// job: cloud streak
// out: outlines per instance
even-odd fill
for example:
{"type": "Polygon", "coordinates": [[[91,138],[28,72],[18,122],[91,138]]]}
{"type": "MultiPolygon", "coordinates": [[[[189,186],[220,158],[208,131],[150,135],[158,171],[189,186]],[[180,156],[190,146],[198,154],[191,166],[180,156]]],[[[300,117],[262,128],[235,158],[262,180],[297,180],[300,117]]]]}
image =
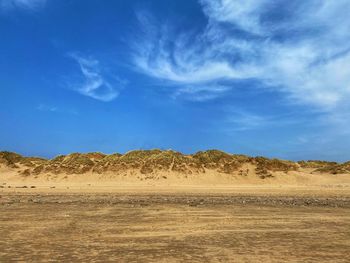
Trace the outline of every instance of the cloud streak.
{"type": "Polygon", "coordinates": [[[0,0],[0,7],[5,10],[19,9],[23,9],[29,11],[35,11],[41,9],[46,5],[47,1],[48,0],[0,0]]]}
{"type": "Polygon", "coordinates": [[[111,101],[118,97],[120,90],[125,87],[126,83],[125,81],[118,78],[114,77],[113,85],[107,80],[106,75],[102,73],[102,68],[98,60],[93,59],[80,56],[76,54],[71,54],[70,57],[74,59],[78,64],[82,75],[84,79],[80,85],[75,89],[81,94],[92,98],[100,101],[107,102],[111,101]]]}
{"type": "Polygon", "coordinates": [[[79,115],[77,111],[75,110],[61,108],[51,105],[43,104],[39,104],[36,108],[36,110],[43,112],[57,113],[61,113],[73,115],[79,115]]]}
{"type": "Polygon", "coordinates": [[[186,90],[190,89],[193,95],[197,87],[200,94],[204,87],[214,87],[210,93],[219,94],[222,90],[215,87],[225,85],[229,88],[244,88],[240,81],[252,80],[260,82],[260,86],[283,93],[290,102],[312,106],[322,111],[333,111],[350,99],[350,19],[350,2],[346,0],[333,1],[329,0],[322,1],[312,0],[308,1],[296,0],[289,3],[278,1],[252,0],[200,0],[203,11],[207,18],[207,24],[199,34],[190,30],[176,33],[176,25],[159,23],[148,12],[138,12],[137,17],[143,27],[144,41],[139,41],[134,45],[133,62],[138,70],[169,85],[180,86],[186,90]]]}

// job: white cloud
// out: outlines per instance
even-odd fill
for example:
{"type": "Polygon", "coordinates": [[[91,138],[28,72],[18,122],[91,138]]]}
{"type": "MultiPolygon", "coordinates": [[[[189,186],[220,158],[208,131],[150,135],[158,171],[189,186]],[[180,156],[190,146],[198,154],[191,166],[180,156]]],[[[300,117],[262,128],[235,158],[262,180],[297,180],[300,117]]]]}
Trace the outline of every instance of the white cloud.
{"type": "Polygon", "coordinates": [[[224,22],[233,24],[239,28],[247,30],[253,33],[261,33],[262,29],[260,22],[261,17],[260,16],[264,8],[269,1],[267,0],[239,0],[235,1],[229,0],[217,0],[215,1],[201,0],[204,12],[213,20],[220,22],[224,22]]]}
{"type": "MultiPolygon", "coordinates": [[[[251,0],[200,0],[204,12],[208,19],[208,23],[202,33],[183,32],[177,35],[174,26],[157,21],[148,14],[139,13],[138,18],[144,29],[144,41],[138,41],[134,48],[133,61],[138,70],[152,77],[172,85],[180,86],[184,89],[194,91],[197,87],[200,95],[203,87],[214,87],[211,93],[216,93],[215,88],[221,80],[237,82],[241,80],[252,79],[259,81],[264,87],[284,93],[290,102],[308,105],[323,111],[333,111],[350,99],[350,15],[350,0],[326,0],[322,1],[314,0],[306,1],[298,0],[288,3],[283,1],[251,0]],[[277,12],[285,12],[278,16],[277,12]]],[[[241,86],[237,84],[228,87],[238,88],[241,86]]]]}
{"type": "Polygon", "coordinates": [[[268,118],[263,116],[257,115],[257,114],[241,110],[231,110],[230,114],[228,117],[226,121],[227,122],[226,129],[229,129],[229,132],[236,131],[244,131],[261,128],[268,126],[266,125],[271,125],[272,121],[268,118]]]}
{"type": "Polygon", "coordinates": [[[186,85],[177,89],[173,96],[175,98],[181,97],[186,99],[188,100],[200,102],[214,99],[219,97],[226,93],[230,90],[230,87],[225,86],[216,84],[213,84],[208,86],[204,85],[203,86],[199,85],[190,86],[192,85],[186,85]]]}
{"type": "Polygon", "coordinates": [[[79,115],[77,111],[72,109],[68,109],[60,108],[55,106],[44,104],[39,104],[36,108],[38,111],[54,113],[61,113],[73,115],[79,115]]]}
{"type": "Polygon", "coordinates": [[[24,9],[30,11],[34,11],[43,8],[46,4],[47,0],[0,0],[0,7],[6,10],[9,10],[17,8],[24,9]]]}
{"type": "Polygon", "coordinates": [[[54,106],[44,105],[46,104],[40,104],[36,109],[40,111],[41,111],[57,112],[58,110],[58,108],[54,106]]]}
{"type": "Polygon", "coordinates": [[[87,58],[74,54],[69,55],[78,63],[82,74],[85,80],[75,89],[81,94],[90,97],[94,99],[106,102],[114,100],[119,94],[119,90],[125,87],[126,82],[114,76],[114,81],[113,85],[104,77],[101,68],[99,61],[91,58],[87,58]]]}
{"type": "MultiPolygon", "coordinates": [[[[228,106],[223,109],[223,115],[225,125],[223,125],[224,131],[227,133],[252,130],[265,129],[274,129],[288,126],[292,127],[298,124],[304,123],[306,121],[305,117],[291,113],[287,114],[283,114],[277,113],[270,114],[261,112],[251,109],[244,109],[244,107],[228,106]]],[[[217,123],[216,127],[222,126],[217,123]]],[[[312,124],[308,123],[309,127],[312,124]]],[[[217,120],[213,121],[216,122],[217,120]]]]}

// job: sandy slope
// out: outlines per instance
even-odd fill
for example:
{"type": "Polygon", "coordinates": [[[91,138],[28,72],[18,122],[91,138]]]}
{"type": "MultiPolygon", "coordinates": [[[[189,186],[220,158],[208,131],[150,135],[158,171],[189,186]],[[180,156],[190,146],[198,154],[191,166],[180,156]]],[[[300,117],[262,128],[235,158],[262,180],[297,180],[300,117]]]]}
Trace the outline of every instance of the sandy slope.
{"type": "Polygon", "coordinates": [[[254,174],[248,174],[247,176],[235,175],[230,175],[208,170],[202,174],[197,174],[189,176],[173,172],[162,172],[157,174],[155,179],[147,179],[147,177],[137,171],[129,171],[124,174],[117,174],[109,173],[103,174],[89,173],[78,175],[74,175],[60,174],[56,175],[50,174],[42,174],[35,176],[26,176],[20,175],[14,170],[6,168],[0,168],[0,190],[8,192],[35,192],[39,191],[60,192],[167,192],[247,192],[251,193],[258,192],[282,193],[299,191],[300,192],[341,193],[350,195],[350,175],[346,174],[335,175],[321,174],[312,174],[306,169],[285,173],[279,172],[275,172],[272,178],[261,179],[254,174]]]}

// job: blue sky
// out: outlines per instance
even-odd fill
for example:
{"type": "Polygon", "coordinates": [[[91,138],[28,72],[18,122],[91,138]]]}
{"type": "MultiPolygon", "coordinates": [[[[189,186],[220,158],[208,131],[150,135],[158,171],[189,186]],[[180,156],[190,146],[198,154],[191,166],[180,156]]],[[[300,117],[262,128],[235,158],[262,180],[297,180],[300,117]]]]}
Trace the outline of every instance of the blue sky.
{"type": "Polygon", "coordinates": [[[172,149],[186,153],[215,148],[229,152],[297,160],[308,159],[350,160],[350,0],[294,0],[290,1],[270,0],[128,0],[0,0],[0,149],[14,151],[27,155],[51,157],[72,152],[99,151],[109,153],[151,148],[172,149]]]}

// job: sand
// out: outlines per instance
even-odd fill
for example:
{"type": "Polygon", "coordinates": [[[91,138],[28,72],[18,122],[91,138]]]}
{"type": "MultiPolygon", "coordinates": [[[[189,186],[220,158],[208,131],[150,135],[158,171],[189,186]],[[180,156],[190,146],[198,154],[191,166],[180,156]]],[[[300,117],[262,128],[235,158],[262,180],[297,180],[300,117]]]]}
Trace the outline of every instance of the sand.
{"type": "Polygon", "coordinates": [[[193,262],[350,262],[350,197],[323,197],[307,195],[256,194],[252,196],[248,194],[170,194],[154,193],[138,194],[134,192],[128,193],[99,193],[1,193],[0,201],[0,262],[193,262]]]}
{"type": "Polygon", "coordinates": [[[157,180],[148,178],[136,171],[120,174],[107,173],[103,174],[86,173],[81,175],[47,174],[24,176],[11,169],[2,167],[0,173],[0,262],[203,262],[350,262],[350,174],[312,174],[306,169],[285,173],[274,173],[272,178],[261,179],[254,174],[243,176],[224,174],[210,171],[188,177],[178,173],[165,172],[157,174],[157,180]]]}
{"type": "Polygon", "coordinates": [[[111,173],[99,174],[89,172],[84,174],[55,174],[42,174],[35,176],[32,175],[28,176],[20,175],[17,171],[6,168],[0,168],[0,190],[8,192],[46,192],[143,192],[201,192],[205,193],[216,192],[220,193],[225,192],[253,192],[267,191],[284,193],[290,191],[308,192],[312,191],[321,193],[341,193],[346,194],[350,192],[350,174],[339,174],[335,175],[325,174],[313,174],[306,169],[286,173],[274,172],[272,178],[261,179],[254,174],[250,174],[246,176],[226,174],[208,170],[202,174],[197,174],[189,176],[180,173],[166,172],[161,172],[156,175],[157,179],[149,179],[138,171],[130,171],[124,174],[115,174],[111,173]]]}

